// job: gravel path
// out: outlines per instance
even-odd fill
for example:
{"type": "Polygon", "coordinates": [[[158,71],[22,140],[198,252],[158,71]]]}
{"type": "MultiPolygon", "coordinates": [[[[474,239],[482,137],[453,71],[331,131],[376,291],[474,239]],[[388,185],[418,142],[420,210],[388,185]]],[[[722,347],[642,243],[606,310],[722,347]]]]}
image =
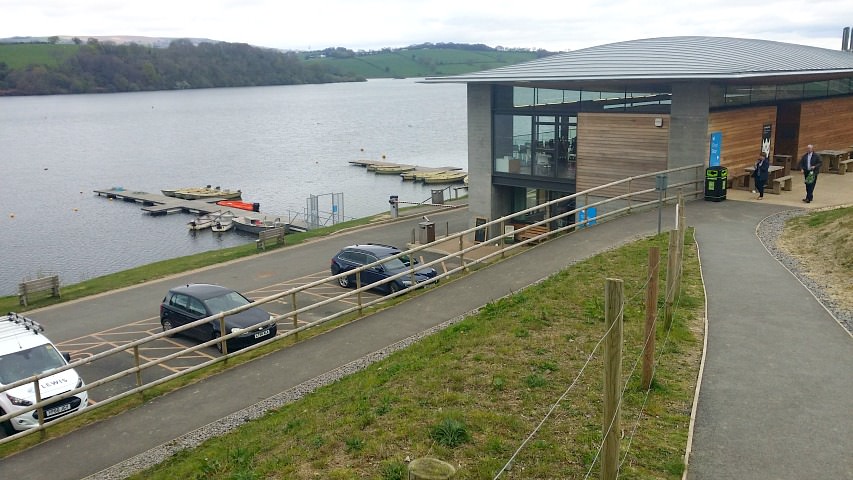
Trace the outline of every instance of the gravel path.
{"type": "Polygon", "coordinates": [[[823,304],[847,331],[853,334],[853,312],[838,303],[827,293],[826,286],[819,281],[806,275],[807,270],[801,261],[788,255],[778,247],[778,241],[783,231],[784,225],[788,219],[804,215],[811,212],[801,209],[779,212],[766,218],[759,225],[757,229],[758,237],[772,255],[799,279],[802,284],[823,304]]]}

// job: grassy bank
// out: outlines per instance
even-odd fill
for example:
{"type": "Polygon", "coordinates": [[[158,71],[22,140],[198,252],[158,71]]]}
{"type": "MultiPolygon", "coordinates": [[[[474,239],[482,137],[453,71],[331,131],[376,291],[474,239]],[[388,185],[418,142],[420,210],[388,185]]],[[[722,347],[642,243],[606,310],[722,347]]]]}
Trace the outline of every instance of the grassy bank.
{"type": "Polygon", "coordinates": [[[376,478],[389,480],[405,478],[407,460],[424,456],[439,457],[460,468],[456,479],[493,478],[564,393],[569,392],[518,455],[504,478],[583,478],[590,470],[592,479],[598,477],[597,449],[601,441],[602,354],[598,343],[603,333],[603,286],[605,278],[616,277],[624,280],[625,301],[623,379],[627,384],[622,405],[622,478],[680,478],[692,400],[702,344],[703,295],[695,248],[686,248],[682,292],[672,329],[666,331],[659,325],[656,379],[650,392],[640,387],[636,363],[643,343],[642,326],[647,250],[654,244],[666,252],[666,236],[657,236],[584,261],[531,288],[485,306],[480,312],[369,367],[243,426],[224,437],[212,439],[134,478],[305,478],[345,479],[376,478]]]}
{"type": "MultiPolygon", "coordinates": [[[[251,243],[229,248],[210,251],[188,256],[165,260],[95,278],[74,284],[61,286],[61,298],[50,297],[47,293],[34,296],[28,307],[20,306],[17,296],[8,296],[0,297],[0,311],[5,312],[12,311],[21,312],[135,285],[149,281],[262,253],[251,243]]],[[[339,223],[333,226],[316,229],[308,232],[290,234],[286,236],[286,245],[294,245],[332,234],[344,230],[376,222],[384,219],[383,215],[376,216],[339,223]]],[[[267,247],[267,250],[284,247],[280,245],[267,247]]]]}

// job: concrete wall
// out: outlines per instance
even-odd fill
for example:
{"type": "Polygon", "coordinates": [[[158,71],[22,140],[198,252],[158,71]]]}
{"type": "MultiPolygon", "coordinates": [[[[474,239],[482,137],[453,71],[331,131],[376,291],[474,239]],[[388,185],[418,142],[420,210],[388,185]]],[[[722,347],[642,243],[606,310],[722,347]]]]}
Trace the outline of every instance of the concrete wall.
{"type": "MultiPolygon", "coordinates": [[[[467,85],[468,139],[469,203],[469,211],[471,215],[468,226],[473,227],[476,217],[482,217],[492,220],[508,213],[511,200],[510,195],[506,188],[492,186],[492,125],[491,86],[473,83],[467,85]]],[[[496,229],[488,235],[492,238],[500,233],[496,229]]]]}
{"type": "MultiPolygon", "coordinates": [[[[710,102],[710,82],[704,81],[691,81],[672,83],[672,101],[670,117],[671,122],[667,163],[669,169],[698,163],[708,163],[710,137],[708,133],[708,121],[710,102]]],[[[691,173],[682,175],[674,175],[669,180],[670,184],[691,179],[695,176],[691,173]]]]}

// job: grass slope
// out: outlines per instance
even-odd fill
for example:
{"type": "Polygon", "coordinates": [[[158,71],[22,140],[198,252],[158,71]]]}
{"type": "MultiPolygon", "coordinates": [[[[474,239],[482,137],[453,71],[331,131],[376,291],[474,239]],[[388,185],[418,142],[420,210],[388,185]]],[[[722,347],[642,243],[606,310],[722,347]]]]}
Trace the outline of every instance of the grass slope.
{"type": "Polygon", "coordinates": [[[26,44],[6,44],[0,43],[0,62],[7,64],[10,69],[17,69],[24,68],[31,65],[43,65],[54,67],[75,54],[80,47],[76,45],[26,44]]]}
{"type": "Polygon", "coordinates": [[[671,331],[658,327],[656,380],[648,393],[638,385],[640,370],[636,363],[641,351],[647,252],[652,244],[666,251],[666,239],[662,234],[586,260],[535,286],[485,306],[480,312],[375,364],[223,436],[209,440],[196,449],[181,452],[167,462],[135,477],[149,479],[286,479],[373,479],[394,480],[406,478],[407,460],[425,456],[439,457],[459,468],[455,479],[493,479],[568,387],[578,381],[501,478],[536,479],[582,478],[591,470],[591,478],[598,478],[597,448],[601,441],[602,351],[598,343],[604,331],[603,288],[606,277],[623,278],[625,291],[623,380],[627,385],[622,406],[622,475],[623,479],[680,478],[702,345],[703,296],[695,248],[686,247],[682,294],[671,331]]]}

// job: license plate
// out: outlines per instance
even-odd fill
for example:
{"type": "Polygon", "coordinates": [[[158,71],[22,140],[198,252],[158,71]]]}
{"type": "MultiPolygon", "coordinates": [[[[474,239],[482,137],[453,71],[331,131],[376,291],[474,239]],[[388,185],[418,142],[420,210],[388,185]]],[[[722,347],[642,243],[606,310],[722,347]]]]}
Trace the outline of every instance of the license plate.
{"type": "Polygon", "coordinates": [[[255,334],[254,337],[255,339],[260,338],[268,335],[272,332],[268,329],[263,331],[262,331],[255,334]]]}
{"type": "Polygon", "coordinates": [[[51,408],[45,410],[45,416],[49,417],[68,411],[72,409],[72,405],[69,403],[63,405],[51,408]]]}

